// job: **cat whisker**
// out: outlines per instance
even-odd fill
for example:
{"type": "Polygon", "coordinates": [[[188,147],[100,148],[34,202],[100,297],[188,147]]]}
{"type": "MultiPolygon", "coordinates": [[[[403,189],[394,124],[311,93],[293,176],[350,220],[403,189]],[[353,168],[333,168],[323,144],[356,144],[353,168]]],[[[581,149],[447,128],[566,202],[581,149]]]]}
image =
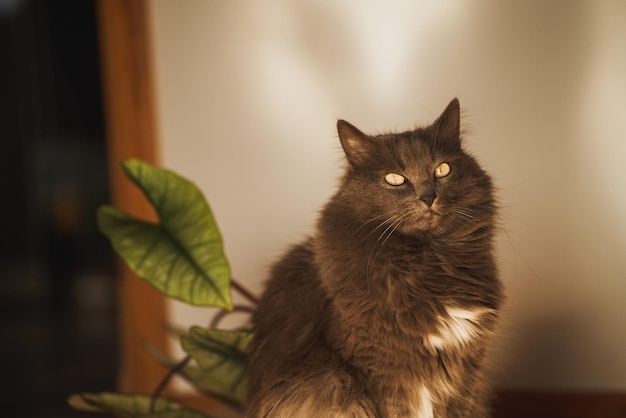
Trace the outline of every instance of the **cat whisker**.
{"type": "Polygon", "coordinates": [[[482,222],[480,220],[469,212],[469,210],[464,210],[457,208],[453,208],[452,211],[454,214],[459,215],[459,217],[470,223],[474,225],[478,225],[482,222]]]}
{"type": "Polygon", "coordinates": [[[394,225],[398,223],[403,217],[401,216],[399,216],[389,224],[385,230],[380,234],[377,240],[377,243],[380,242],[380,241],[387,232],[394,227],[394,225]]]}
{"type": "Polygon", "coordinates": [[[373,222],[378,221],[382,219],[383,221],[370,231],[364,238],[368,237],[375,231],[383,226],[394,218],[394,214],[398,211],[394,210],[375,217],[367,221],[362,224],[352,233],[351,238],[352,238],[362,229],[367,225],[371,224],[373,222]]]}
{"type": "Polygon", "coordinates": [[[368,284],[370,279],[373,272],[373,266],[375,265],[375,261],[383,247],[391,236],[393,234],[406,218],[410,216],[410,214],[406,213],[405,214],[401,214],[387,220],[386,222],[391,221],[391,222],[384,231],[380,234],[375,243],[369,254],[366,269],[366,276],[368,284]]]}
{"type": "Polygon", "coordinates": [[[389,225],[382,232],[379,236],[376,242],[372,248],[368,257],[368,261],[366,267],[366,277],[369,286],[369,281],[371,274],[371,270],[374,261],[378,252],[377,252],[373,259],[372,256],[377,246],[377,245],[390,228],[392,228],[395,223],[399,222],[402,217],[401,215],[396,215],[386,219],[374,228],[365,238],[369,237],[372,233],[386,224],[389,223],[389,225]]]}

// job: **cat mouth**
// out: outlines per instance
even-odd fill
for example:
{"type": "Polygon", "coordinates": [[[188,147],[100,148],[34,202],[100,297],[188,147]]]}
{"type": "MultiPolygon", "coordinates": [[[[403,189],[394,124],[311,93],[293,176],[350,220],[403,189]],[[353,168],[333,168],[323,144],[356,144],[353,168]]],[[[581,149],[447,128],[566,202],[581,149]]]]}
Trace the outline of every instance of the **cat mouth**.
{"type": "Polygon", "coordinates": [[[438,219],[438,214],[431,210],[428,211],[421,215],[420,219],[429,224],[429,225],[436,221],[437,217],[438,219]]]}
{"type": "Polygon", "coordinates": [[[408,230],[419,231],[425,231],[429,230],[438,226],[441,214],[431,208],[426,209],[428,210],[421,211],[417,213],[412,217],[411,221],[406,224],[408,230]]]}

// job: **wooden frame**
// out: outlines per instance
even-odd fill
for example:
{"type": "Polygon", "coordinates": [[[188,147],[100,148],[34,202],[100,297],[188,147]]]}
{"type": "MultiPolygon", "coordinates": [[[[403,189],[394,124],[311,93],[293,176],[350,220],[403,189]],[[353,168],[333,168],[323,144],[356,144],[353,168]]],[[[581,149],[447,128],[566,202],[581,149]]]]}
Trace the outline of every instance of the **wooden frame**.
{"type": "MultiPolygon", "coordinates": [[[[96,4],[99,30],[101,65],[109,168],[110,188],[113,204],[138,218],[155,219],[153,211],[140,191],[125,178],[120,166],[121,161],[132,157],[155,163],[157,159],[155,109],[148,4],[148,0],[98,0],[96,4]]],[[[159,292],[137,277],[120,262],[118,287],[120,340],[120,369],[118,389],[124,392],[151,394],[167,371],[146,352],[144,344],[149,343],[164,352],[168,351],[165,327],[165,299],[159,292]]]]}
{"type": "MultiPolygon", "coordinates": [[[[138,218],[157,220],[154,211],[140,191],[123,174],[120,164],[126,158],[138,158],[151,163],[158,163],[155,104],[149,0],[97,0],[97,11],[108,157],[110,190],[113,203],[118,207],[138,218]]],[[[118,306],[120,345],[120,362],[118,390],[127,393],[152,394],[169,371],[150,356],[144,346],[149,343],[164,353],[168,353],[166,326],[167,317],[165,296],[132,273],[123,263],[119,261],[118,306]]],[[[177,399],[184,404],[199,409],[207,409],[219,406],[220,402],[203,396],[177,394],[166,388],[163,394],[177,399]]]]}

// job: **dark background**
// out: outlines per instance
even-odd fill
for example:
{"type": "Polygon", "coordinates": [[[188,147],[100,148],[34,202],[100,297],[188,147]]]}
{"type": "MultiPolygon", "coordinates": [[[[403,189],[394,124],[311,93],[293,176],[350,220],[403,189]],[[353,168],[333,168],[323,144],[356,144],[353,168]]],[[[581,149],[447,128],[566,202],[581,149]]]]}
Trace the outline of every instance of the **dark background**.
{"type": "Polygon", "coordinates": [[[115,288],[111,252],[107,242],[97,231],[95,213],[98,206],[108,201],[105,136],[102,111],[97,32],[94,0],[0,0],[0,217],[0,331],[3,336],[0,351],[3,364],[2,393],[0,400],[0,417],[63,417],[94,416],[75,412],[66,405],[67,395],[79,391],[110,391],[115,389],[118,353],[115,310],[115,288]]]}

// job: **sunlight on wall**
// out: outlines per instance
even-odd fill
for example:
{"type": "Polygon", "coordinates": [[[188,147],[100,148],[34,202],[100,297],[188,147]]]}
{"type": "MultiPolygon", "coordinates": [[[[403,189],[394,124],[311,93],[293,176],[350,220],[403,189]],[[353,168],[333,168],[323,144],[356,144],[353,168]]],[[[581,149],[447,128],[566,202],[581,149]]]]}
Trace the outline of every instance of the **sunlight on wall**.
{"type": "MultiPolygon", "coordinates": [[[[502,276],[510,292],[500,347],[495,354],[495,379],[508,388],[626,389],[626,341],[621,320],[626,317],[626,271],[621,250],[626,247],[626,195],[622,183],[626,176],[626,130],[622,121],[626,102],[626,55],[622,49],[626,35],[626,6],[620,1],[575,2],[561,1],[464,2],[456,1],[321,2],[276,0],[260,3],[157,0],[152,4],[162,164],[194,180],[207,195],[224,235],[234,275],[258,294],[268,266],[286,247],[310,233],[318,210],[333,190],[342,163],[334,126],[337,117],[348,119],[365,131],[401,130],[432,121],[454,95],[459,97],[468,117],[463,121],[471,130],[466,142],[495,178],[500,191],[503,232],[499,244],[502,276]]],[[[171,320],[177,324],[207,323],[208,312],[171,303],[171,320]]]]}

